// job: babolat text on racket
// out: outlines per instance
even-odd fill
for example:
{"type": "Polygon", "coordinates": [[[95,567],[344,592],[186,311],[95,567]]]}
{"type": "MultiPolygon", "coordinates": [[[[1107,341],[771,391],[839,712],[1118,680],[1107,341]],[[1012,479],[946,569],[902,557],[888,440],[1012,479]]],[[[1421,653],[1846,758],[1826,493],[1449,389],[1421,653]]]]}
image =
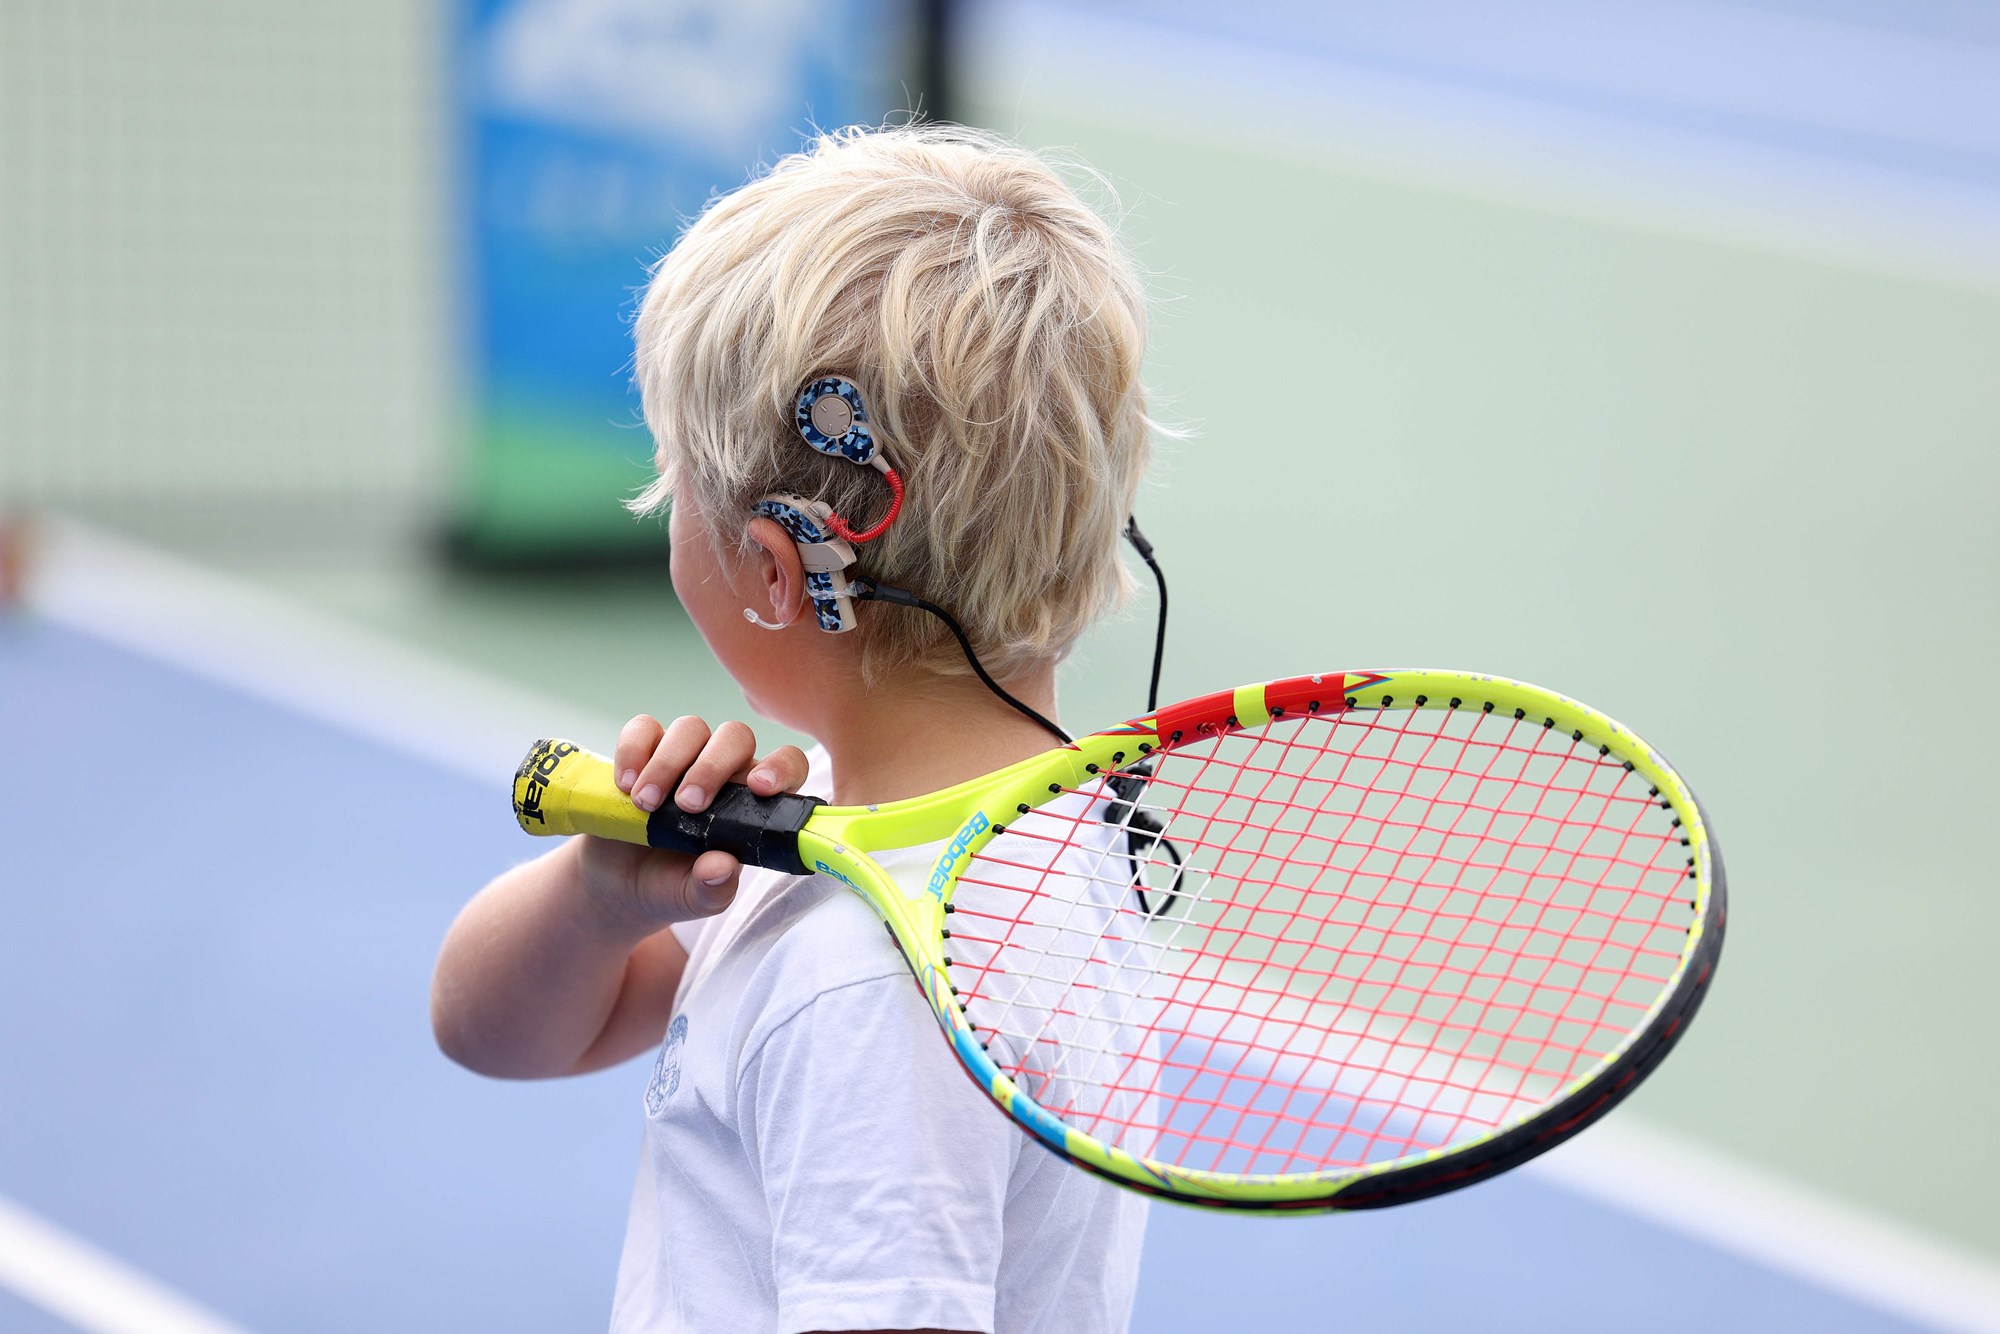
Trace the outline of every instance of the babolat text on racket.
{"type": "Polygon", "coordinates": [[[540,741],[515,776],[515,816],[532,833],[584,832],[691,853],[720,847],[750,865],[835,878],[863,896],[887,924],[960,1061],[998,1106],[1059,1154],[1116,1182],[1194,1205],[1271,1210],[1364,1209],[1415,1200],[1482,1180],[1551,1148],[1607,1113],[1663,1059],[1693,1017],[1717,965],[1726,910],[1723,864],[1692,791],[1652,748],[1602,713],[1533,686],[1477,674],[1413,670],[1330,673],[1243,687],[1187,701],[931,795],[862,808],[726,788],[706,812],[640,811],[615,786],[610,763],[567,742],[540,741]],[[928,875],[889,876],[869,854],[936,844],[928,875]]]}

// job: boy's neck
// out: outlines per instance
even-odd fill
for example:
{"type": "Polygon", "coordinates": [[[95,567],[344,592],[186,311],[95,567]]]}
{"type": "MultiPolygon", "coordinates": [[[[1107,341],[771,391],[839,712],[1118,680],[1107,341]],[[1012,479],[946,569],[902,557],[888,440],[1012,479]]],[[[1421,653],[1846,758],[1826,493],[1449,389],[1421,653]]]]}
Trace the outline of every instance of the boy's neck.
{"type": "MultiPolygon", "coordinates": [[[[905,683],[852,694],[812,730],[828,751],[834,779],[833,801],[841,806],[880,803],[922,795],[987,773],[1061,744],[1053,735],[1006,704],[972,677],[931,677],[914,686],[905,683]]],[[[1053,667],[1004,683],[1009,692],[1046,717],[1056,716],[1053,667]]]]}

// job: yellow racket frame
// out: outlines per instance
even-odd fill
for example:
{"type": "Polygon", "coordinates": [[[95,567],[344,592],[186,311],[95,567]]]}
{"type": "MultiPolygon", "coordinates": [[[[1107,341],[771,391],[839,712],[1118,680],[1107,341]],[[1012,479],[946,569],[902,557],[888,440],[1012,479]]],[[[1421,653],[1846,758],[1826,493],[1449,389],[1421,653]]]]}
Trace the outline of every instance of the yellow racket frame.
{"type": "MultiPolygon", "coordinates": [[[[1719,950],[1726,905],[1720,860],[1696,797],[1670,765],[1630,730],[1589,706],[1535,686],[1501,677],[1445,670],[1403,669],[1323,674],[1245,686],[1157,712],[938,792],[878,806],[819,806],[797,836],[800,862],[858,892],[883,919],[959,1060],[999,1107],[1050,1148],[1093,1172],[1142,1191],[1197,1206],[1306,1212],[1376,1207],[1426,1197],[1515,1166],[1576,1133],[1624,1097],[1676,1041],[1702,998],[1719,950]],[[1377,1163],[1307,1173],[1241,1174],[1182,1168],[1129,1153],[1062,1122],[1001,1071],[983,1048],[951,986],[944,930],[957,874],[1015,815],[1110,772],[1192,738],[1175,734],[1192,726],[1207,733],[1268,723],[1285,703],[1309,694],[1325,696],[1325,709],[1475,708],[1520,713],[1598,747],[1646,779],[1679,822],[1688,852],[1693,922],[1680,962],[1653,1006],[1625,1040],[1546,1103],[1470,1140],[1377,1163]],[[871,853],[945,841],[925,885],[911,891],[875,867],[871,853]]],[[[649,817],[616,788],[610,761],[565,743],[543,743],[515,779],[516,819],[531,833],[585,833],[645,844],[649,817]]]]}

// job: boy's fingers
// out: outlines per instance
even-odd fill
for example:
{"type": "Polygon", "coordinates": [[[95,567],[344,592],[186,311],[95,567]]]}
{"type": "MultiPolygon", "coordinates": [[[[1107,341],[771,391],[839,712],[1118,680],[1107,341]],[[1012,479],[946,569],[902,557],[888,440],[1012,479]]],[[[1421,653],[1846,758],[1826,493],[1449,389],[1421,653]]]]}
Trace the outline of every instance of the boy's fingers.
{"type": "Polygon", "coordinates": [[[641,767],[631,792],[635,805],[646,811],[656,810],[680,781],[710,739],[710,732],[704,720],[693,716],[683,716],[668,724],[650,756],[641,767]]]}
{"type": "Polygon", "coordinates": [[[721,910],[733,897],[742,865],[729,853],[709,852],[696,859],[690,870],[689,881],[692,904],[709,913],[721,910]]]}
{"type": "Polygon", "coordinates": [[[605,883],[624,883],[636,875],[651,849],[625,842],[586,834],[578,836],[574,843],[586,877],[605,883]]]}
{"type": "Polygon", "coordinates": [[[640,878],[640,891],[654,920],[669,922],[689,920],[709,916],[726,908],[735,895],[742,864],[726,852],[710,851],[690,860],[674,854],[656,854],[648,859],[640,878]]]}
{"type": "Polygon", "coordinates": [[[803,752],[797,746],[782,746],[752,766],[745,782],[758,796],[768,796],[797,790],[805,782],[808,775],[808,762],[803,752]]]}
{"type": "Polygon", "coordinates": [[[750,728],[741,722],[727,721],[717,726],[698,756],[687,769],[675,797],[676,803],[682,810],[697,811],[704,809],[719,787],[747,767],[755,755],[755,737],[750,728]]]}
{"type": "Polygon", "coordinates": [[[628,721],[620,731],[613,757],[614,774],[618,788],[629,795],[633,791],[640,770],[654,752],[664,732],[662,725],[650,715],[641,714],[628,721]]]}

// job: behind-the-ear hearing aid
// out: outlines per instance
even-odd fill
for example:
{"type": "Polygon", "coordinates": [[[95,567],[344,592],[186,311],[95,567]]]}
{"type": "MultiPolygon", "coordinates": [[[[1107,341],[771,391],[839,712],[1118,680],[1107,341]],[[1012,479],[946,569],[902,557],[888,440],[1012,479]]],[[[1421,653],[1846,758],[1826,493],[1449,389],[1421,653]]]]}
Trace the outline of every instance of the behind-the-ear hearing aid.
{"type": "MultiPolygon", "coordinates": [[[[775,519],[798,544],[816,619],[822,631],[839,632],[854,629],[853,591],[847,572],[857,559],[854,547],[883,535],[897,518],[903,502],[903,484],[874,435],[860,390],[852,381],[837,375],[818,375],[805,384],[795,402],[794,425],[805,442],[817,451],[881,471],[891,491],[891,505],[883,518],[866,530],[855,531],[826,503],[783,492],[765,496],[752,505],[753,512],[775,519]]],[[[785,628],[767,621],[746,607],[745,618],[767,629],[785,628]]]]}
{"type": "MultiPolygon", "coordinates": [[[[775,520],[796,543],[805,573],[806,594],[811,600],[819,628],[832,633],[854,629],[853,592],[846,571],[857,560],[852,544],[834,533],[830,506],[785,492],[763,497],[752,506],[752,512],[775,520]]],[[[786,626],[765,621],[753,609],[745,608],[745,618],[766,629],[782,629],[786,626]]]]}

